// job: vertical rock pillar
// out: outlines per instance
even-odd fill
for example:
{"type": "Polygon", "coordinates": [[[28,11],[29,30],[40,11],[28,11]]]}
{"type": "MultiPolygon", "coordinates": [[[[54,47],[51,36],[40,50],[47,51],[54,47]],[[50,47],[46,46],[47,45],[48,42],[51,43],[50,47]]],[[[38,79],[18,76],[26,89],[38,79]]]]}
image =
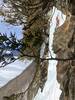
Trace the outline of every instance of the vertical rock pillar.
{"type": "Polygon", "coordinates": [[[60,97],[60,100],[75,100],[75,59],[74,61],[75,55],[75,8],[74,4],[75,6],[75,1],[73,0],[71,0],[70,3],[71,7],[71,11],[69,12],[68,10],[68,14],[66,16],[66,20],[62,26],[58,28],[57,29],[55,33],[54,34],[53,49],[58,59],[59,58],[63,59],[70,58],[71,60],[62,61],[58,61],[57,68],[57,79],[60,84],[60,87],[62,91],[62,93],[60,97]]]}

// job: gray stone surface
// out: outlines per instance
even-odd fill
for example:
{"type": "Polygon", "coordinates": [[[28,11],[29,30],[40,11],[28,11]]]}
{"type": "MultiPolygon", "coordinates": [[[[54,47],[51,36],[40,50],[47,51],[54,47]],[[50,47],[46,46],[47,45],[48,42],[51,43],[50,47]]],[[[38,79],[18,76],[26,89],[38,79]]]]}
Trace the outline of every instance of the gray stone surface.
{"type": "MultiPolygon", "coordinates": [[[[0,88],[0,100],[3,100],[3,97],[6,97],[4,96],[8,97],[14,94],[17,94],[23,92],[27,89],[33,78],[35,71],[35,65],[36,65],[33,61],[27,68],[27,69],[22,72],[19,76],[7,83],[4,87],[0,88]]],[[[20,98],[22,97],[18,96],[18,100],[23,100],[27,100],[27,92],[23,95],[22,99],[20,98]]],[[[4,100],[8,100],[10,99],[6,99],[4,100]]]]}

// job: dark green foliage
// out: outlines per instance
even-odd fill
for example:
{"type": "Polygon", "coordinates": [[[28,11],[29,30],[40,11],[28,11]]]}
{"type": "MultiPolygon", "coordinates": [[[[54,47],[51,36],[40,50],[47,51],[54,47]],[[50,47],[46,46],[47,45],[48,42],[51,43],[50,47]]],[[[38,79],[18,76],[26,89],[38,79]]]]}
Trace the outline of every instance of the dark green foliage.
{"type": "MultiPolygon", "coordinates": [[[[17,40],[15,36],[16,35],[11,34],[10,38],[9,36],[8,38],[6,34],[1,35],[3,34],[0,33],[0,61],[2,64],[0,67],[2,67],[16,60],[16,58],[14,56],[13,52],[15,51],[19,52],[20,48],[21,50],[22,45],[21,40],[17,40]]],[[[16,56],[17,56],[17,55],[16,54],[16,56]]]]}

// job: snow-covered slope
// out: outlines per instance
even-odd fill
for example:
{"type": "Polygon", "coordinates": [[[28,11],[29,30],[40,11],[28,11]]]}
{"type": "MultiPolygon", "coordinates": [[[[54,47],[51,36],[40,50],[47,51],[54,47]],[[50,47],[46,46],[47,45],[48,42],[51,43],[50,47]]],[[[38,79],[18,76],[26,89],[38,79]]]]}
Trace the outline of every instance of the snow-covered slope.
{"type": "Polygon", "coordinates": [[[8,65],[8,66],[1,68],[0,69],[0,87],[2,87],[6,84],[11,80],[15,78],[16,76],[20,75],[23,71],[24,70],[25,70],[32,61],[25,60],[24,62],[17,60],[17,61],[13,63],[8,65]]]}

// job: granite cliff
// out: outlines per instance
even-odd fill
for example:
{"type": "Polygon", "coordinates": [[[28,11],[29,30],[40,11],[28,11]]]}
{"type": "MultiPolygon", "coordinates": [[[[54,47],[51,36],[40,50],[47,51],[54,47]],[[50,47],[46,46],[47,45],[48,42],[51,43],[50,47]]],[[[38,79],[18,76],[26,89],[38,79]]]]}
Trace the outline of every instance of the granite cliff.
{"type": "Polygon", "coordinates": [[[9,82],[4,86],[0,88],[0,100],[28,100],[27,97],[27,91],[28,93],[27,89],[33,78],[35,73],[35,69],[36,63],[32,62],[27,68],[28,69],[26,69],[18,76],[14,79],[9,82]]]}
{"type": "Polygon", "coordinates": [[[56,32],[54,34],[53,49],[55,53],[58,56],[56,57],[62,59],[66,59],[65,61],[61,60],[62,61],[58,61],[57,68],[57,79],[60,84],[60,87],[62,91],[62,93],[60,97],[60,100],[75,100],[75,59],[74,61],[75,57],[75,9],[74,11],[75,7],[75,1],[73,0],[71,0],[70,3],[71,6],[71,10],[68,9],[66,15],[66,20],[62,26],[56,29],[56,32]],[[68,58],[70,59],[67,59],[68,58]]]}

